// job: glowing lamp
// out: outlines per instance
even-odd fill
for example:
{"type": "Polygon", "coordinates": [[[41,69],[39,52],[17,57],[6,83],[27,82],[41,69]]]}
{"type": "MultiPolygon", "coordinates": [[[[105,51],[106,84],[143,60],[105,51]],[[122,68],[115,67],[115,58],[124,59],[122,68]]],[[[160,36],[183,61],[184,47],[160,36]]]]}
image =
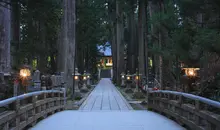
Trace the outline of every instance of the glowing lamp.
{"type": "Polygon", "coordinates": [[[78,81],[81,74],[78,72],[78,68],[75,68],[75,71],[72,75],[74,79],[74,80],[78,81]]]}
{"type": "Polygon", "coordinates": [[[196,71],[200,69],[198,68],[182,68],[185,70],[185,74],[190,77],[194,77],[197,76],[197,72],[196,71]]]}
{"type": "Polygon", "coordinates": [[[90,76],[87,76],[87,78],[90,78],[90,76]]]}
{"type": "Polygon", "coordinates": [[[77,80],[80,78],[78,76],[74,76],[74,79],[77,80]]]}
{"type": "Polygon", "coordinates": [[[127,80],[130,80],[131,79],[129,75],[127,78],[127,80]]]}
{"type": "Polygon", "coordinates": [[[30,69],[26,68],[24,68],[20,70],[20,75],[22,78],[26,78],[31,76],[31,72],[30,69]]]}
{"type": "Polygon", "coordinates": [[[139,76],[135,76],[135,79],[138,80],[139,80],[139,76]]]}
{"type": "Polygon", "coordinates": [[[124,75],[122,75],[122,78],[124,78],[124,75]]]}

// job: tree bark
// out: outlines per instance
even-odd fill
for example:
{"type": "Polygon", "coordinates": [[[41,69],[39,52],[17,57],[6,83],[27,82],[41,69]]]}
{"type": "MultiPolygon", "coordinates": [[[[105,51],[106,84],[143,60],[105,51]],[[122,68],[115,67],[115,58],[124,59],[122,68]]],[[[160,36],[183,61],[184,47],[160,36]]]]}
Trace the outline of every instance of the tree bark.
{"type": "MultiPolygon", "coordinates": [[[[14,45],[12,49],[14,53],[19,52],[20,46],[20,6],[17,0],[13,1],[11,0],[12,5],[11,8],[11,40],[13,44],[14,42],[14,45]]],[[[18,55],[13,55],[12,58],[12,66],[14,66],[14,67],[18,65],[19,63],[20,62],[18,57],[16,56],[18,55]]]]}
{"type": "Polygon", "coordinates": [[[145,23],[146,19],[145,0],[140,0],[139,2],[138,23],[138,33],[139,37],[138,42],[139,40],[138,44],[139,42],[138,47],[139,47],[138,62],[138,66],[139,74],[142,74],[140,75],[145,76],[145,67],[147,67],[143,65],[145,65],[144,48],[144,43],[145,45],[144,37],[144,33],[146,29],[145,23]]]}
{"type": "Polygon", "coordinates": [[[75,54],[75,24],[76,20],[75,11],[75,0],[70,0],[72,1],[66,0],[64,0],[63,3],[64,13],[62,23],[61,29],[62,27],[62,32],[61,37],[63,37],[63,39],[61,40],[59,53],[59,71],[64,72],[65,74],[65,79],[67,83],[67,87],[72,90],[71,92],[71,96],[73,96],[73,82],[72,73],[74,72],[75,54]]]}
{"type": "Polygon", "coordinates": [[[129,30],[129,39],[127,51],[127,57],[128,55],[127,60],[128,70],[132,73],[135,68],[135,58],[134,60],[135,50],[134,48],[135,44],[135,25],[134,10],[134,2],[133,0],[129,2],[130,4],[131,11],[130,11],[128,15],[129,19],[128,17],[129,20],[128,22],[129,30]]]}
{"type": "MultiPolygon", "coordinates": [[[[9,6],[6,4],[5,6],[9,8],[1,7],[0,8],[0,65],[1,63],[0,68],[0,72],[6,72],[10,71],[11,68],[10,63],[10,27],[11,29],[10,20],[10,13],[9,6]]],[[[2,4],[4,4],[3,2],[2,4]]]]}
{"type": "Polygon", "coordinates": [[[121,7],[122,5],[119,0],[116,0],[116,40],[117,48],[116,46],[117,54],[117,84],[121,83],[120,82],[120,74],[121,74],[123,70],[124,60],[124,49],[123,34],[123,22],[122,9],[121,7]]]}

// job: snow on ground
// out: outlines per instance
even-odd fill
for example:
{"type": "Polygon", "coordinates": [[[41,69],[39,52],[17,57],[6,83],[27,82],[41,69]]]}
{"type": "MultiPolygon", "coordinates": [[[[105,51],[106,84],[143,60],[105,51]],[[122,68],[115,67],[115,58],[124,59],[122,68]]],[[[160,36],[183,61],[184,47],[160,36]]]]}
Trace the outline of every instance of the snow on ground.
{"type": "Polygon", "coordinates": [[[127,111],[66,111],[60,112],[51,116],[40,122],[33,128],[30,130],[184,130],[184,128],[180,127],[178,124],[173,121],[153,112],[147,111],[139,111],[129,110],[127,111]]]}

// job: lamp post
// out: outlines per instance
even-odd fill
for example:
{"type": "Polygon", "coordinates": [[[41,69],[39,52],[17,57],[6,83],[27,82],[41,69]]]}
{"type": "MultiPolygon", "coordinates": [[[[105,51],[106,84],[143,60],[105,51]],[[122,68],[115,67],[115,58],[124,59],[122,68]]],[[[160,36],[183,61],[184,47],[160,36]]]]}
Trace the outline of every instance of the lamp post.
{"type": "Polygon", "coordinates": [[[131,88],[132,78],[131,80],[132,74],[131,76],[128,70],[126,77],[126,82],[127,80],[125,92],[128,93],[133,93],[133,90],[131,88]]]}
{"type": "Polygon", "coordinates": [[[73,75],[74,85],[74,95],[73,93],[74,97],[81,97],[81,95],[80,90],[78,85],[79,83],[79,78],[81,74],[78,72],[78,68],[75,68],[75,71],[73,75]]]}
{"type": "Polygon", "coordinates": [[[83,78],[83,87],[81,88],[82,92],[88,92],[87,83],[87,75],[86,71],[84,71],[83,78]]]}
{"type": "Polygon", "coordinates": [[[125,76],[126,76],[124,72],[122,72],[121,75],[121,87],[124,87],[125,85],[125,76]]]}
{"type": "Polygon", "coordinates": [[[31,67],[27,65],[27,59],[25,59],[24,65],[21,67],[20,72],[19,74],[22,82],[22,86],[24,87],[24,92],[27,93],[28,91],[28,87],[31,74],[31,67]]]}

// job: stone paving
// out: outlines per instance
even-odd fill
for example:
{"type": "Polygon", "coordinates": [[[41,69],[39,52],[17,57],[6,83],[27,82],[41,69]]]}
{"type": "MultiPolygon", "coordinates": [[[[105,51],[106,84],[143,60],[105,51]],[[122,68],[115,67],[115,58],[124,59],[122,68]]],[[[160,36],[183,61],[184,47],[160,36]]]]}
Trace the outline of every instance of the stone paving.
{"type": "Polygon", "coordinates": [[[100,82],[89,96],[85,102],[84,102],[80,108],[80,110],[89,111],[106,110],[122,110],[120,111],[128,110],[132,110],[132,108],[130,105],[121,94],[115,87],[111,82],[109,79],[102,79],[100,82]]]}

